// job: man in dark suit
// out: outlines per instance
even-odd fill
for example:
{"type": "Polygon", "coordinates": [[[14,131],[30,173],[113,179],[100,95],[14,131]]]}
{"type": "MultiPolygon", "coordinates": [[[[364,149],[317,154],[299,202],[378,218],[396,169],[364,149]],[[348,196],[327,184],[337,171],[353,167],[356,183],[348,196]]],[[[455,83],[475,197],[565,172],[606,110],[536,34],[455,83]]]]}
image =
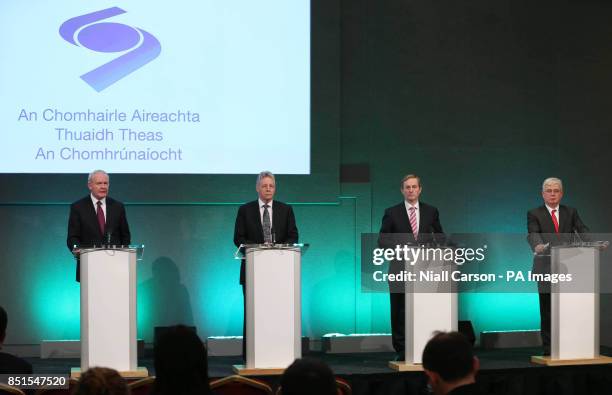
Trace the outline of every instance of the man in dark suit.
{"type": "MultiPolygon", "coordinates": [[[[431,244],[437,242],[435,234],[442,234],[443,230],[440,223],[438,209],[418,200],[422,190],[420,178],[412,173],[402,178],[400,191],[404,197],[403,202],[385,210],[381,225],[379,243],[382,248],[394,248],[396,244],[423,245],[431,244]],[[396,238],[393,234],[398,234],[396,238]]],[[[390,296],[392,341],[398,360],[403,360],[405,353],[405,298],[403,284],[390,285],[390,296]]],[[[390,262],[389,272],[396,272],[403,269],[403,262],[390,262]]]]}
{"type": "MultiPolygon", "coordinates": [[[[258,194],[258,199],[240,206],[236,217],[234,233],[234,243],[237,247],[241,245],[270,243],[291,244],[298,242],[298,231],[292,207],[284,203],[273,200],[275,192],[275,177],[271,172],[265,171],[259,174],[256,183],[256,190],[258,194]]],[[[245,280],[245,263],[242,259],[240,270],[240,283],[243,289],[243,296],[246,298],[245,280]]],[[[245,308],[243,326],[243,357],[245,357],[246,341],[246,299],[244,304],[245,308]]]]}
{"type": "MultiPolygon", "coordinates": [[[[545,204],[527,212],[528,241],[534,253],[533,264],[533,272],[541,274],[550,273],[551,267],[550,246],[570,244],[578,237],[584,240],[589,236],[584,234],[589,232],[588,227],[581,220],[576,209],[560,204],[563,194],[562,180],[556,178],[548,178],[543,182],[542,191],[542,196],[545,204]]],[[[544,355],[550,355],[551,333],[551,303],[549,282],[538,282],[541,322],[541,336],[544,349],[544,355]]]]}
{"type": "MultiPolygon", "coordinates": [[[[4,352],[0,352],[0,374],[32,374],[32,367],[30,363],[20,358],[4,352]]],[[[6,337],[6,332],[8,321],[8,315],[2,306],[0,306],[0,349],[6,337]]]]}
{"type": "Polygon", "coordinates": [[[107,196],[109,188],[109,176],[104,170],[96,170],[89,174],[87,186],[91,194],[73,203],[70,208],[70,214],[68,223],[67,246],[77,259],[76,280],[80,281],[80,263],[79,258],[80,248],[106,244],[115,245],[130,245],[131,237],[124,206],[122,203],[107,196]]]}

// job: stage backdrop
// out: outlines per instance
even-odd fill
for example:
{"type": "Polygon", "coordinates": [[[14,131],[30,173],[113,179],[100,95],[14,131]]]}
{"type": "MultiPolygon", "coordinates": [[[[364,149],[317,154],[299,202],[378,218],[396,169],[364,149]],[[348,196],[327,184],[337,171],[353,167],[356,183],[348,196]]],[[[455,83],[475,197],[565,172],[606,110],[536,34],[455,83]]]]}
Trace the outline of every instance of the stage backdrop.
{"type": "MultiPolygon", "coordinates": [[[[612,185],[608,182],[612,119],[609,106],[612,83],[611,5],[600,1],[535,2],[510,0],[379,2],[362,0],[340,2],[312,1],[311,65],[311,175],[278,176],[278,199],[294,203],[301,240],[312,245],[303,261],[303,334],[316,339],[326,333],[389,332],[388,295],[362,293],[359,285],[360,233],[377,232],[384,209],[401,201],[398,182],[406,172],[422,175],[423,200],[438,207],[445,230],[452,232],[516,233],[526,231],[526,211],[540,204],[541,180],[552,175],[565,180],[565,203],[578,207],[584,221],[596,232],[609,232],[612,216],[607,208],[612,185]],[[340,166],[354,164],[346,174],[340,178],[340,166]]],[[[111,175],[111,195],[126,202],[134,240],[146,244],[144,260],[139,264],[139,335],[150,343],[154,326],[180,323],[195,324],[201,336],[241,334],[242,324],[242,297],[232,242],[233,223],[238,204],[255,198],[254,175],[111,175]]],[[[0,252],[0,302],[10,313],[8,344],[35,344],[44,339],[73,339],[78,337],[79,289],[74,280],[74,263],[64,245],[69,202],[85,194],[85,175],[10,175],[0,175],[0,237],[4,246],[0,252]]],[[[460,318],[472,320],[477,331],[535,329],[539,327],[537,294],[474,294],[460,296],[460,318]]],[[[602,342],[612,344],[608,331],[602,331],[602,342]]],[[[603,296],[602,307],[609,310],[609,295],[603,296]]],[[[609,314],[602,314],[604,325],[610,325],[609,314]]]]}

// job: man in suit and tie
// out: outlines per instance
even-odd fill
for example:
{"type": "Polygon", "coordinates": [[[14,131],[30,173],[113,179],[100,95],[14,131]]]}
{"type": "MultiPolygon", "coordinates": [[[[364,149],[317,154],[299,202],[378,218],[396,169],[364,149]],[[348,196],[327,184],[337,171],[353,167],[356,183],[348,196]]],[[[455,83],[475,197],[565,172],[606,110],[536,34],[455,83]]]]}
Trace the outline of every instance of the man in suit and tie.
{"type": "Polygon", "coordinates": [[[70,214],[68,223],[67,246],[74,254],[77,259],[76,280],[80,282],[80,262],[79,258],[80,248],[106,244],[115,245],[129,245],[131,240],[130,232],[124,207],[122,203],[107,196],[109,189],[109,176],[104,170],[96,170],[89,174],[87,186],[90,191],[89,195],[73,203],[70,208],[70,214]]]}
{"type": "MultiPolygon", "coordinates": [[[[540,274],[550,273],[551,267],[550,246],[570,244],[576,239],[576,232],[582,240],[587,239],[588,228],[581,220],[576,209],[560,204],[563,194],[563,188],[562,181],[557,178],[547,178],[542,184],[542,196],[545,204],[527,212],[528,241],[534,253],[533,264],[533,272],[540,274]]],[[[544,355],[550,355],[551,333],[551,308],[550,285],[546,282],[538,282],[541,322],[541,336],[544,349],[544,355]]]]}
{"type": "MultiPolygon", "coordinates": [[[[400,190],[404,198],[403,202],[385,210],[380,231],[379,243],[385,248],[394,248],[396,244],[425,245],[437,242],[435,235],[443,233],[437,208],[420,201],[419,200],[422,190],[420,178],[412,173],[402,178],[400,190]],[[392,234],[399,234],[396,238],[392,234]]],[[[397,288],[390,284],[390,297],[392,341],[398,360],[403,360],[405,353],[405,297],[402,283],[397,288]]],[[[403,262],[390,262],[389,272],[403,270],[403,262]]]]}
{"type": "MultiPolygon", "coordinates": [[[[298,242],[298,231],[292,207],[282,202],[273,200],[276,191],[274,175],[268,171],[263,171],[258,175],[256,183],[256,190],[258,194],[258,199],[240,206],[236,217],[234,233],[234,243],[237,247],[241,245],[270,243],[291,244],[298,242]]],[[[246,298],[245,279],[245,261],[242,259],[240,270],[240,283],[243,289],[243,296],[246,298]]],[[[244,304],[245,308],[243,326],[243,357],[246,357],[246,299],[244,304]]]]}

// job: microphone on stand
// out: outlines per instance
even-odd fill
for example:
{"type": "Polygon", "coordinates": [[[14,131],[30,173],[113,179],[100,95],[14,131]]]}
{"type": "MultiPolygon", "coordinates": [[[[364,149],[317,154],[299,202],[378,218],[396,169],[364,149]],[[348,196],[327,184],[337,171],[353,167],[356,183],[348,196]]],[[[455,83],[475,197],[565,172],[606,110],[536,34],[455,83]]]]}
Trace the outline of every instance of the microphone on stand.
{"type": "Polygon", "coordinates": [[[574,243],[575,244],[584,244],[584,242],[581,237],[580,235],[575,228],[573,230],[575,238],[573,239],[579,241],[574,243]]]}
{"type": "Polygon", "coordinates": [[[433,226],[430,226],[430,231],[433,247],[438,248],[440,246],[435,236],[435,232],[434,231],[433,226]]]}
{"type": "Polygon", "coordinates": [[[112,232],[105,232],[104,237],[104,243],[107,247],[108,246],[111,244],[111,240],[112,232]]]}

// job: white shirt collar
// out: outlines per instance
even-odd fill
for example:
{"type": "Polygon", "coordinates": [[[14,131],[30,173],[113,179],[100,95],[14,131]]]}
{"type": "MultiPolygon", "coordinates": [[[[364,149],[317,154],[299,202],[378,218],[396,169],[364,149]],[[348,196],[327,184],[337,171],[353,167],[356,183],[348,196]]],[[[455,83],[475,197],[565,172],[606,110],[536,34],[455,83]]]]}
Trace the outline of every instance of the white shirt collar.
{"type": "Polygon", "coordinates": [[[419,207],[419,201],[417,200],[416,204],[413,205],[409,203],[409,202],[405,200],[404,202],[405,204],[406,209],[408,210],[411,208],[409,207],[414,207],[417,211],[418,213],[419,207]]]}
{"type": "MultiPolygon", "coordinates": [[[[262,208],[266,203],[264,202],[259,198],[258,200],[259,204],[259,208],[262,209],[262,208]]],[[[270,210],[272,208],[273,204],[273,200],[266,204],[268,204],[270,210]]]]}
{"type": "Polygon", "coordinates": [[[96,206],[97,208],[97,202],[100,201],[102,202],[102,206],[105,206],[106,204],[106,197],[102,199],[98,199],[93,196],[93,194],[90,194],[90,197],[95,208],[96,206]]]}
{"type": "Polygon", "coordinates": [[[553,208],[545,204],[546,207],[550,215],[551,214],[552,216],[552,210],[556,210],[556,213],[558,217],[559,211],[559,206],[560,208],[559,204],[556,208],[553,208]]]}

